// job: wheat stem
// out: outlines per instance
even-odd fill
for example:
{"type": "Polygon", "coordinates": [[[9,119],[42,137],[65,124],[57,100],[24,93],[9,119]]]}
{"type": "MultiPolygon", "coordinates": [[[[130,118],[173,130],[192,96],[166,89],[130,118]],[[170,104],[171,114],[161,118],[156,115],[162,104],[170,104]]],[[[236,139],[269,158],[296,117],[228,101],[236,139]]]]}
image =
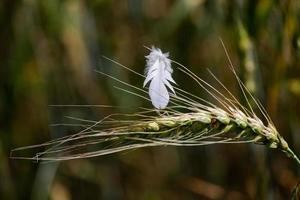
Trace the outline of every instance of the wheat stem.
{"type": "Polygon", "coordinates": [[[288,156],[291,156],[298,164],[300,167],[300,160],[296,154],[288,147],[287,150],[288,156]]]}

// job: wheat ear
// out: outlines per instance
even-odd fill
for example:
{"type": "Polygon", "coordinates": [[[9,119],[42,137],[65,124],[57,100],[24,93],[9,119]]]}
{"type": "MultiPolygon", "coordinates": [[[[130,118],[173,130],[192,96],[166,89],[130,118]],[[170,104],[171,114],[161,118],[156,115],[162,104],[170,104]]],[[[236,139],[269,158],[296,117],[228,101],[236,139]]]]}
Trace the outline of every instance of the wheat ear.
{"type": "MultiPolygon", "coordinates": [[[[287,156],[292,157],[300,166],[300,161],[290,148],[286,142],[276,129],[270,118],[259,102],[251,95],[236,74],[229,58],[230,64],[230,68],[235,76],[249,107],[242,106],[239,102],[221,82],[211,73],[211,74],[226,91],[226,95],[222,93],[212,86],[197,76],[187,68],[179,63],[172,61],[173,63],[178,65],[178,69],[191,78],[212,97],[217,101],[218,105],[204,99],[179,88],[175,86],[176,95],[170,94],[170,101],[171,105],[167,107],[162,111],[158,112],[154,109],[141,108],[143,111],[132,114],[112,114],[98,121],[84,119],[72,118],[76,123],[70,124],[57,124],[65,126],[77,126],[83,130],[73,135],[64,137],[41,144],[23,147],[12,150],[11,154],[11,158],[18,159],[27,159],[39,161],[57,161],[92,157],[145,147],[156,146],[196,146],[225,143],[225,144],[248,143],[252,143],[265,145],[271,148],[277,148],[285,152],[287,156]],[[267,123],[265,125],[257,116],[254,112],[248,100],[247,95],[253,99],[264,118],[267,123]],[[27,156],[17,155],[26,151],[39,151],[32,156],[27,156]]],[[[147,95],[147,91],[124,82],[116,78],[102,72],[97,72],[121,83],[130,88],[130,90],[116,87],[117,89],[144,99],[151,102],[147,95]]],[[[107,58],[114,63],[144,78],[144,76],[117,62],[107,58]]]]}

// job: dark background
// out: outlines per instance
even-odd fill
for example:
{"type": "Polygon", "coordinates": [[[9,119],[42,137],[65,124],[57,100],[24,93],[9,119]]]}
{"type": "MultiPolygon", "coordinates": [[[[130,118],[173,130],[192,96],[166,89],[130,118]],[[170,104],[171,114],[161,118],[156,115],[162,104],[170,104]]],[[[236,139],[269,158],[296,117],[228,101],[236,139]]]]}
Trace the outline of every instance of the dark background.
{"type": "MultiPolygon", "coordinates": [[[[149,51],[142,46],[158,46],[165,52],[170,52],[170,57],[187,66],[198,75],[209,82],[214,82],[205,69],[209,68],[236,96],[241,97],[241,92],[228,66],[227,59],[219,39],[223,39],[239,75],[251,92],[260,99],[280,132],[287,141],[296,154],[300,155],[300,1],[292,0],[237,0],[233,1],[215,0],[45,0],[1,0],[0,5],[0,153],[0,199],[51,199],[56,200],[79,199],[138,199],[149,200],[174,199],[288,199],[299,178],[299,166],[278,150],[256,145],[214,145],[203,147],[187,147],[183,148],[165,147],[149,148],[95,158],[45,164],[9,159],[10,150],[17,147],[41,143],[74,132],[66,127],[54,127],[50,124],[63,122],[66,116],[71,116],[98,120],[110,113],[127,111],[120,108],[61,108],[48,106],[54,104],[104,104],[129,107],[133,113],[138,106],[152,108],[151,104],[139,98],[122,92],[113,87],[115,82],[94,72],[95,68],[141,88],[143,79],[102,58],[101,54],[111,58],[143,74],[145,63],[145,56],[149,51]]],[[[195,83],[175,70],[174,77],[180,87],[194,94],[210,99],[195,83]]]]}

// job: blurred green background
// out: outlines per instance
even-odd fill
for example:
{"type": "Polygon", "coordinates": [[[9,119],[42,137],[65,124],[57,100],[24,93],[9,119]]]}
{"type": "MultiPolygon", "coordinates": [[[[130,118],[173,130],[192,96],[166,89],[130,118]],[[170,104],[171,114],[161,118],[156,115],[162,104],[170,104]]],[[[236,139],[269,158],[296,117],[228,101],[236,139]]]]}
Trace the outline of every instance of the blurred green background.
{"type": "MultiPolygon", "coordinates": [[[[95,158],[45,164],[9,159],[10,150],[17,147],[41,143],[73,132],[69,128],[50,125],[64,121],[66,115],[97,120],[112,112],[124,112],[119,108],[66,108],[48,107],[53,104],[104,104],[130,107],[133,113],[138,106],[152,108],[151,104],[139,98],[114,89],[115,82],[94,72],[95,68],[141,88],[143,80],[131,73],[102,58],[103,54],[143,74],[145,63],[145,56],[149,51],[142,46],[154,45],[170,53],[171,58],[180,62],[209,82],[215,83],[205,68],[211,69],[235,95],[242,96],[228,65],[219,37],[223,39],[239,75],[249,89],[260,99],[279,130],[295,152],[300,156],[300,0],[236,0],[232,1],[218,0],[26,0],[1,0],[0,5],[0,112],[0,199],[33,199],[37,200],[50,199],[57,200],[80,199],[136,199],[149,200],[174,199],[288,199],[299,178],[299,168],[294,161],[289,159],[281,152],[256,145],[215,145],[203,147],[188,147],[184,148],[164,147],[149,148],[95,158]]],[[[194,83],[175,70],[174,78],[182,88],[197,95],[206,97],[204,92],[194,83]]]]}

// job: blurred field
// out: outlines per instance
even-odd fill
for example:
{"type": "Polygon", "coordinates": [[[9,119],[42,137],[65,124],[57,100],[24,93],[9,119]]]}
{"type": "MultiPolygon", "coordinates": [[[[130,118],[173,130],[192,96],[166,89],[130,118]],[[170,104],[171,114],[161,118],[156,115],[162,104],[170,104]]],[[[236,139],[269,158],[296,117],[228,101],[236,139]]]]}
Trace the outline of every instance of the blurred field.
{"type": "MultiPolygon", "coordinates": [[[[0,149],[0,199],[33,199],[37,200],[50,199],[57,200],[80,199],[138,199],[145,200],[180,199],[289,199],[293,188],[299,180],[300,169],[293,160],[287,159],[282,152],[255,145],[215,145],[203,147],[179,148],[170,147],[150,148],[96,158],[44,164],[9,159],[10,150],[17,147],[36,144],[73,133],[71,128],[49,126],[66,120],[65,116],[79,117],[97,120],[113,112],[134,112],[138,106],[152,108],[151,104],[137,97],[123,93],[113,87],[116,83],[94,72],[94,68],[103,71],[138,87],[142,87],[142,79],[102,58],[103,54],[143,74],[145,63],[144,56],[149,52],[143,46],[155,45],[170,53],[171,58],[180,62],[209,82],[215,83],[206,71],[208,67],[236,96],[241,97],[241,93],[229,69],[225,54],[218,38],[223,39],[240,76],[251,92],[261,100],[278,129],[296,153],[300,154],[300,1],[292,0],[275,1],[269,0],[237,0],[233,1],[215,0],[44,0],[1,0],[0,5],[0,149]],[[116,106],[125,106],[131,109],[111,108],[71,108],[51,107],[52,104],[104,104],[116,106]]],[[[174,75],[181,88],[200,96],[206,94],[191,81],[187,79],[177,71],[174,75]]]]}

